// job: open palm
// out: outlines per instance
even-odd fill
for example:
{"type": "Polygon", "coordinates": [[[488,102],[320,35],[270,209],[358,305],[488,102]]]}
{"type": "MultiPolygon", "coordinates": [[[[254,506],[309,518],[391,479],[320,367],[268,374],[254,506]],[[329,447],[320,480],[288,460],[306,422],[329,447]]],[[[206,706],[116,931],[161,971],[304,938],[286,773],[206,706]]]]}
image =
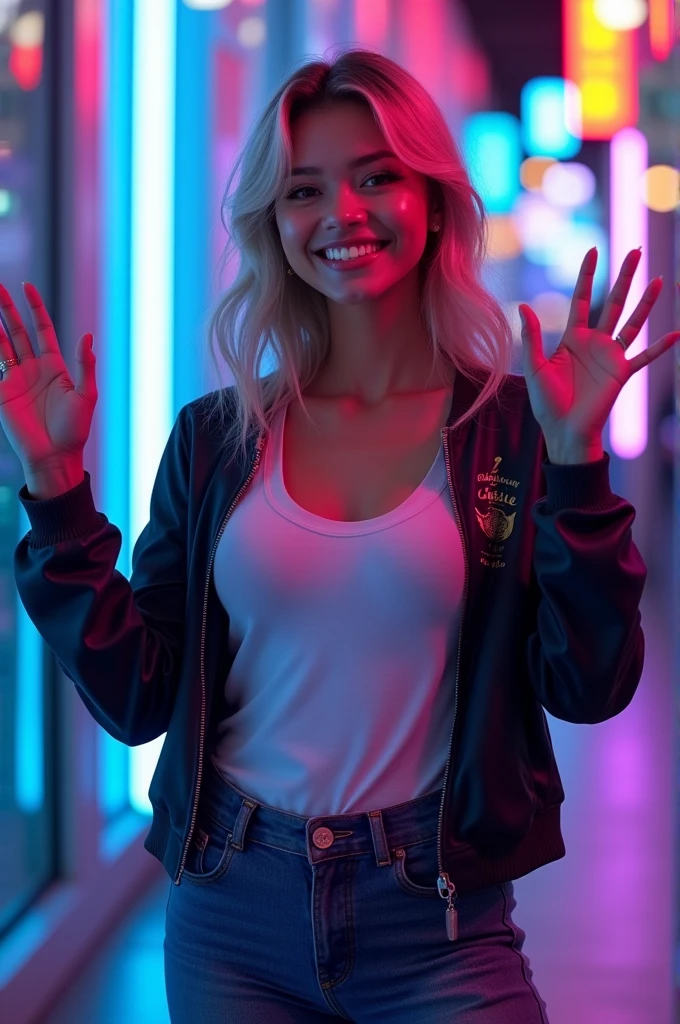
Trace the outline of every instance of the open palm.
{"type": "MultiPolygon", "coordinates": [[[[546,437],[559,437],[573,441],[591,442],[599,439],[618,395],[629,378],[673,346],[680,338],[680,331],[672,331],[630,360],[626,358],[623,345],[612,337],[626,301],[634,273],[641,256],[640,250],[633,250],[627,256],[595,328],[588,327],[593,281],[597,260],[597,249],[590,249],[584,258],[572,300],[567,327],[554,354],[548,359],[544,356],[540,323],[534,311],[524,303],[518,309],[523,316],[522,342],[523,346],[523,369],[533,412],[546,437]]],[[[650,283],[634,312],[619,334],[627,348],[638,335],[663,287],[663,282],[658,277],[650,283]]]]}

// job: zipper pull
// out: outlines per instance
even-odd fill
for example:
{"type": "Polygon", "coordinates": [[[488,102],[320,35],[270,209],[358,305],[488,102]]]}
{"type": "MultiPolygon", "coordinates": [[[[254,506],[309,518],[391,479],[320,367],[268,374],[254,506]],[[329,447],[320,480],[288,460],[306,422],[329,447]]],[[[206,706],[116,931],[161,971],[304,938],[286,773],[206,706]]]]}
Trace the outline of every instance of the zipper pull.
{"type": "Polygon", "coordinates": [[[449,876],[446,872],[442,872],[437,880],[437,884],[440,896],[448,901],[448,905],[446,911],[446,924],[447,936],[450,941],[456,941],[458,937],[458,915],[454,904],[455,898],[455,885],[450,882],[449,876]]]}

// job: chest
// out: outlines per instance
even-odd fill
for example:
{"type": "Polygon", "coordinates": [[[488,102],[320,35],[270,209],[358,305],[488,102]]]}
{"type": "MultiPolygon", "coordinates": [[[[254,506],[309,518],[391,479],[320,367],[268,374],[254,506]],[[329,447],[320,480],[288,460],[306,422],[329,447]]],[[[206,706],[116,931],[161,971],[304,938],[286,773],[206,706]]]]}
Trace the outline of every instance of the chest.
{"type": "Polygon", "coordinates": [[[404,401],[400,406],[385,412],[342,416],[335,410],[315,408],[314,403],[306,402],[316,428],[310,425],[295,400],[288,407],[284,424],[282,465],[285,488],[294,502],[311,513],[330,520],[356,522],[380,517],[398,507],[420,486],[430,469],[441,444],[441,429],[445,425],[450,408],[451,392],[436,393],[417,403],[404,401]]]}

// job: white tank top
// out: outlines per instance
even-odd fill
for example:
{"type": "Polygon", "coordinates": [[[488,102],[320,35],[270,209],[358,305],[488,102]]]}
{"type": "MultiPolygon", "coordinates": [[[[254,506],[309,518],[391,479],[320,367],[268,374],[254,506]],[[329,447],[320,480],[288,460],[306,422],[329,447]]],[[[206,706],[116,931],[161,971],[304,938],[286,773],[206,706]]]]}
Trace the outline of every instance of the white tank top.
{"type": "Polygon", "coordinates": [[[286,409],[275,417],[262,464],[231,515],[217,549],[214,564],[214,585],[230,620],[228,643],[234,662],[224,683],[226,699],[238,709],[218,725],[213,762],[236,787],[264,804],[304,816],[332,815],[383,808],[417,798],[442,787],[453,716],[457,643],[464,572],[462,544],[452,510],[442,444],[425,479],[409,498],[389,513],[363,522],[334,522],[300,508],[285,491],[282,470],[282,443],[286,409]]]}

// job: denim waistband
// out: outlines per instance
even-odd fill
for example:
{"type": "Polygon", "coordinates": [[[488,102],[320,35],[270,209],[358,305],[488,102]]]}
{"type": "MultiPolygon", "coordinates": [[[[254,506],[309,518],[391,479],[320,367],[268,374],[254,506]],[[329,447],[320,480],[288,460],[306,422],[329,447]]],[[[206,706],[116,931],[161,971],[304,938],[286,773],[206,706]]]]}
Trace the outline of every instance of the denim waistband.
{"type": "Polygon", "coordinates": [[[374,852],[378,866],[390,865],[392,850],[436,837],[442,789],[416,799],[382,809],[356,813],[307,817],[271,807],[242,792],[222,775],[208,755],[206,759],[206,774],[201,788],[200,807],[232,834],[231,846],[243,850],[248,839],[272,846],[284,851],[308,857],[310,865],[345,856],[374,852]]]}

